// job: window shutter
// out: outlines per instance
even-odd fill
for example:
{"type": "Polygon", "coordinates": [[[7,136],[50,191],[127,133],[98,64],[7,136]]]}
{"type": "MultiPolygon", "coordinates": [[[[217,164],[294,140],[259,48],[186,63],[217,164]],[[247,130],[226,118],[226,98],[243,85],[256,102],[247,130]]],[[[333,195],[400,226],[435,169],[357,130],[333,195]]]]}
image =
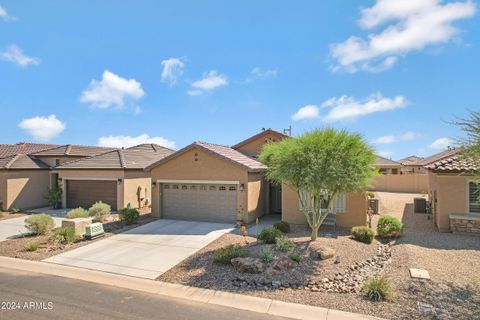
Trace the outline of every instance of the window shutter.
{"type": "Polygon", "coordinates": [[[333,208],[335,213],[345,213],[346,211],[346,194],[342,193],[343,194],[337,194],[334,200],[334,204],[333,208]]]}

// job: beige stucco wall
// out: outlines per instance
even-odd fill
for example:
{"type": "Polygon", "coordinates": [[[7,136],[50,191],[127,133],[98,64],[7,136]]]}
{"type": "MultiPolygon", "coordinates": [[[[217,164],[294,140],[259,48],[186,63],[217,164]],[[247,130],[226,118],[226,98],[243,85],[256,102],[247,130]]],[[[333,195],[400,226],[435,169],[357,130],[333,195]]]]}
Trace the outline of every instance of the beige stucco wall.
{"type": "Polygon", "coordinates": [[[148,173],[141,170],[53,170],[52,173],[58,173],[60,178],[62,179],[60,185],[63,191],[63,196],[62,203],[64,207],[66,204],[66,180],[115,180],[122,179],[122,182],[117,184],[117,208],[120,209],[126,207],[129,202],[135,207],[138,206],[136,194],[137,188],[140,185],[143,189],[142,194],[144,197],[144,189],[147,188],[147,196],[150,201],[151,195],[151,181],[148,177],[148,173]]]}
{"type": "Polygon", "coordinates": [[[393,175],[387,174],[385,175],[379,175],[373,179],[370,189],[375,191],[396,192],[402,192],[423,193],[428,191],[428,176],[425,174],[401,174],[393,175]]]}
{"type": "Polygon", "coordinates": [[[3,209],[6,210],[13,208],[27,209],[41,207],[48,205],[48,204],[44,196],[48,190],[50,178],[48,170],[9,170],[1,174],[0,183],[4,186],[0,188],[1,192],[0,196],[3,201],[3,209]]]}
{"type": "Polygon", "coordinates": [[[249,156],[257,156],[261,151],[264,144],[268,142],[272,142],[279,141],[285,137],[283,135],[273,132],[269,132],[265,134],[258,137],[258,138],[251,141],[237,148],[238,151],[243,153],[249,156]]]}
{"type": "Polygon", "coordinates": [[[151,178],[129,178],[124,180],[124,201],[123,206],[127,207],[129,202],[134,208],[139,208],[139,203],[137,197],[137,193],[138,187],[141,187],[140,197],[144,199],[140,203],[140,208],[151,204],[151,178]]]}
{"type": "MultiPolygon", "coordinates": [[[[233,181],[239,181],[240,184],[244,184],[244,192],[240,191],[237,187],[237,211],[244,212],[248,210],[248,173],[246,169],[234,163],[202,150],[198,148],[193,148],[168,161],[161,164],[151,170],[151,177],[153,182],[163,179],[182,180],[210,180],[233,181]]],[[[161,189],[159,183],[152,191],[152,213],[154,216],[161,217],[161,189]]]]}
{"type": "MultiPolygon", "coordinates": [[[[336,220],[336,225],[339,227],[344,227],[349,228],[354,226],[365,225],[367,221],[367,217],[366,213],[367,209],[367,203],[364,191],[361,191],[347,194],[346,205],[346,213],[337,213],[336,220]]],[[[293,190],[285,185],[282,185],[282,220],[294,224],[307,224],[304,214],[300,211],[299,204],[298,194],[293,190]]]]}
{"type": "Polygon", "coordinates": [[[82,158],[84,157],[72,156],[60,156],[56,157],[50,156],[35,156],[39,159],[47,164],[52,167],[55,167],[56,165],[56,159],[59,159],[60,164],[71,161],[77,160],[82,158]]]}
{"type": "Polygon", "coordinates": [[[430,198],[433,202],[433,206],[434,220],[437,227],[441,232],[450,232],[450,224],[449,215],[453,213],[460,214],[467,214],[469,210],[468,201],[468,181],[472,180],[473,176],[467,176],[455,174],[440,174],[429,172],[429,194],[430,198]]]}
{"type": "Polygon", "coordinates": [[[248,217],[247,222],[255,221],[256,218],[261,216],[265,214],[266,212],[267,183],[265,181],[262,173],[249,173],[248,178],[248,185],[247,189],[248,195],[248,217]]]}
{"type": "Polygon", "coordinates": [[[6,171],[0,171],[0,209],[3,210],[7,210],[6,203],[6,190],[7,190],[6,186],[7,180],[7,176],[6,171]]]}

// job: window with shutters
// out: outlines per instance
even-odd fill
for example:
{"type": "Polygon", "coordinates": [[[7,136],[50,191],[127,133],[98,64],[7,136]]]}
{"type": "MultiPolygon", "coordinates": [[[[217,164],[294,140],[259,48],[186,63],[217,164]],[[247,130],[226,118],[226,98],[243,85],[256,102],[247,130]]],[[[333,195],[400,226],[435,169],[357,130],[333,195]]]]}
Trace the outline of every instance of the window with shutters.
{"type": "Polygon", "coordinates": [[[472,213],[480,213],[480,203],[479,199],[480,193],[480,189],[478,184],[474,182],[469,182],[469,212],[472,213]]]}

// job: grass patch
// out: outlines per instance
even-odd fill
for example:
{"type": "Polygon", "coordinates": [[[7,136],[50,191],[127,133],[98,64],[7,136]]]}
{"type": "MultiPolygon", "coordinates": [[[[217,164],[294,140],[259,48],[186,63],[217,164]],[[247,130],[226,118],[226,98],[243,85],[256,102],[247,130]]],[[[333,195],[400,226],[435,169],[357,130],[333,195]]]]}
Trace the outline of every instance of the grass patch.
{"type": "Polygon", "coordinates": [[[231,259],[239,257],[247,256],[248,254],[248,250],[238,245],[232,245],[234,244],[221,248],[217,249],[214,256],[213,261],[216,263],[226,264],[230,264],[231,259]]]}
{"type": "Polygon", "coordinates": [[[386,278],[371,278],[364,284],[363,289],[367,298],[372,301],[380,301],[391,300],[393,296],[393,290],[389,282],[386,278]]]}

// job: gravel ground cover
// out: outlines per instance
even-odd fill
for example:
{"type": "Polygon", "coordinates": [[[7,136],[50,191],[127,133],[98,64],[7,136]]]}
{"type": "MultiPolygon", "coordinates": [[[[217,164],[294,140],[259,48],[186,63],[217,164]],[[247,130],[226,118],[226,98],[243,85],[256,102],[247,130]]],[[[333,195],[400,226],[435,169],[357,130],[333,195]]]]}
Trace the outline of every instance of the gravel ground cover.
{"type": "Polygon", "coordinates": [[[42,235],[34,235],[16,238],[0,242],[0,256],[6,256],[16,258],[39,261],[56,255],[106,238],[118,233],[124,232],[128,230],[153,221],[156,219],[147,213],[148,214],[142,214],[137,224],[127,226],[124,222],[118,220],[117,214],[110,216],[110,221],[104,224],[105,236],[92,240],[81,240],[70,244],[60,245],[51,240],[50,236],[42,235]],[[27,244],[32,242],[36,242],[40,244],[39,248],[35,251],[27,251],[25,247],[27,244]]]}
{"type": "MultiPolygon", "coordinates": [[[[214,264],[212,260],[216,249],[234,243],[249,247],[253,255],[257,255],[262,246],[254,245],[255,238],[247,238],[249,245],[245,244],[243,237],[233,234],[226,234],[159,277],[158,280],[179,283],[192,286],[229,291],[290,302],[306,304],[366,314],[389,319],[480,319],[480,273],[476,271],[480,264],[480,237],[455,235],[437,232],[426,215],[413,213],[413,198],[422,195],[414,194],[386,193],[377,193],[380,203],[380,213],[398,217],[405,225],[403,236],[395,241],[391,247],[392,255],[391,262],[385,265],[382,273],[391,283],[395,291],[394,299],[387,302],[372,302],[366,299],[361,291],[349,293],[329,292],[325,290],[313,291],[309,287],[296,286],[274,288],[248,285],[242,286],[234,285],[239,277],[248,284],[263,280],[266,275],[241,273],[229,265],[214,264]],[[415,280],[410,278],[408,268],[417,268],[426,269],[430,274],[432,280],[415,280]],[[424,303],[432,307],[436,313],[419,311],[418,303],[424,303]]],[[[297,244],[297,251],[303,256],[303,261],[296,267],[287,271],[267,270],[267,280],[277,280],[295,284],[304,281],[309,281],[333,277],[358,262],[364,261],[376,253],[381,243],[376,239],[371,246],[351,240],[348,230],[334,230],[325,229],[317,241],[322,245],[333,248],[341,258],[339,264],[335,264],[333,259],[312,262],[307,253],[309,234],[308,230],[297,230],[289,235],[297,244]]],[[[374,216],[373,223],[375,228],[379,216],[374,216]]]]}
{"type": "Polygon", "coordinates": [[[0,221],[9,219],[16,218],[23,216],[25,216],[26,215],[22,213],[18,213],[4,212],[0,211],[0,221]]]}

